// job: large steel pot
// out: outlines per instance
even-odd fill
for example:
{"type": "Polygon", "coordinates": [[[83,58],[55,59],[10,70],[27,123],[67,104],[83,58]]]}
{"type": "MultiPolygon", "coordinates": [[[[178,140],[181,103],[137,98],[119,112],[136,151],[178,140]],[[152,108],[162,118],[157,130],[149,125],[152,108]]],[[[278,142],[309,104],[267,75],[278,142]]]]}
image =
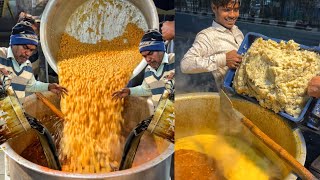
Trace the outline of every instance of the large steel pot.
{"type": "MultiPolygon", "coordinates": [[[[241,138],[262,152],[273,162],[278,165],[282,175],[286,179],[298,179],[295,175],[291,173],[290,169],[287,164],[268,148],[260,141],[248,131],[244,132],[246,128],[240,123],[225,124],[224,122],[218,121],[219,115],[220,98],[218,93],[191,93],[189,94],[180,94],[176,96],[175,103],[176,122],[175,135],[175,139],[201,134],[215,134],[220,133],[223,131],[235,136],[241,138]]],[[[234,106],[238,109],[264,132],[275,141],[284,148],[302,164],[305,164],[306,154],[306,148],[304,139],[299,129],[293,124],[289,124],[289,122],[276,114],[253,103],[239,99],[234,99],[233,102],[234,106]]]]}
{"type": "MultiPolygon", "coordinates": [[[[67,25],[68,20],[75,10],[82,4],[88,0],[50,0],[46,6],[41,19],[40,38],[41,42],[43,51],[47,61],[54,71],[58,73],[57,64],[57,56],[59,48],[60,42],[61,37],[66,28],[66,23],[67,25]]],[[[158,29],[159,23],[157,12],[155,7],[153,1],[149,0],[125,0],[131,3],[140,10],[146,21],[149,29],[158,29]]]]}
{"type": "MultiPolygon", "coordinates": [[[[163,180],[170,179],[170,174],[171,156],[174,150],[174,145],[165,140],[157,137],[155,137],[147,131],[143,136],[136,156],[143,156],[143,161],[147,161],[130,169],[108,173],[90,174],[71,173],[53,170],[33,163],[18,155],[32,143],[36,137],[34,131],[29,131],[25,134],[3,144],[3,148],[6,154],[9,158],[9,162],[10,178],[15,180],[20,179],[26,180],[27,179],[43,179],[47,180],[52,179],[95,179],[126,180],[141,179],[150,180],[148,179],[163,180]],[[148,148],[158,152],[159,155],[148,161],[148,155],[143,148],[148,148]],[[145,144],[146,140],[151,140],[153,141],[153,147],[149,144],[145,144]]],[[[130,97],[126,100],[125,107],[124,118],[125,120],[123,129],[130,132],[141,120],[150,116],[150,112],[153,112],[145,98],[135,97],[130,97]]],[[[28,97],[24,107],[27,113],[39,119],[46,115],[52,114],[52,112],[40,101],[33,95],[28,97]]],[[[51,93],[46,93],[45,96],[59,108],[59,100],[51,93]]],[[[54,122],[47,124],[45,124],[49,130],[52,129],[52,125],[54,122]]]]}

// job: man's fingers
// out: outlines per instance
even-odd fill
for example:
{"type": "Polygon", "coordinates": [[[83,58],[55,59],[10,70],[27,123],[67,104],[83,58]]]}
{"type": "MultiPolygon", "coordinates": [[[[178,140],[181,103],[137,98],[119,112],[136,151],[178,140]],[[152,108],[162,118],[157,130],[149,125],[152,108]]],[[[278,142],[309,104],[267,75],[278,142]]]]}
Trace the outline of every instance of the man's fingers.
{"type": "Polygon", "coordinates": [[[63,94],[68,95],[68,91],[67,88],[64,87],[57,84],[56,83],[56,88],[62,96],[63,94]]]}
{"type": "Polygon", "coordinates": [[[3,75],[8,76],[9,74],[9,72],[4,68],[0,68],[0,71],[3,75]]]}
{"type": "Polygon", "coordinates": [[[240,65],[240,63],[234,62],[232,66],[232,69],[237,69],[240,65]]]}
{"type": "Polygon", "coordinates": [[[66,88],[62,88],[61,90],[62,94],[68,95],[68,92],[66,88]]]}
{"type": "Polygon", "coordinates": [[[121,91],[117,91],[112,94],[112,98],[118,98],[118,99],[126,97],[128,95],[128,91],[127,93],[128,89],[124,88],[124,89],[119,90],[121,91]]]}
{"type": "Polygon", "coordinates": [[[62,86],[60,86],[63,90],[63,91],[67,93],[68,92],[67,88],[66,88],[62,86]]]}
{"type": "Polygon", "coordinates": [[[116,96],[119,92],[120,91],[115,91],[117,92],[112,93],[112,96],[116,96]]]}
{"type": "Polygon", "coordinates": [[[62,94],[63,98],[64,96],[64,95],[68,96],[68,92],[63,90],[61,94],[62,94]]]}
{"type": "Polygon", "coordinates": [[[121,92],[118,91],[112,94],[112,99],[116,99],[120,98],[120,96],[121,92]]]}

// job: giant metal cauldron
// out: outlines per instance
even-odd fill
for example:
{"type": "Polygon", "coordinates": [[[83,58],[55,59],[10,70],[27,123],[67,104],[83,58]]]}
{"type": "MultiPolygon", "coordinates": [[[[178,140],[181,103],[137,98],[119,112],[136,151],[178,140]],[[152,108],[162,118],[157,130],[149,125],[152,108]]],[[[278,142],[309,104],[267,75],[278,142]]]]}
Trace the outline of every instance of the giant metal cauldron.
{"type": "MultiPolygon", "coordinates": [[[[71,173],[53,170],[33,163],[25,159],[19,155],[28,146],[35,141],[36,137],[35,133],[30,130],[24,135],[22,135],[4,144],[4,150],[7,156],[9,156],[9,161],[10,179],[43,179],[47,180],[52,179],[115,179],[119,180],[144,179],[155,179],[164,180],[170,178],[170,174],[171,156],[174,150],[172,144],[165,140],[154,136],[146,132],[141,141],[140,148],[138,149],[137,156],[144,156],[146,162],[129,169],[125,170],[108,173],[90,174],[71,173]],[[149,155],[144,152],[144,148],[153,150],[160,154],[153,159],[147,160],[149,155]],[[147,143],[151,141],[154,143],[147,143]]],[[[123,131],[126,136],[142,119],[149,117],[152,111],[149,103],[147,103],[146,99],[137,97],[129,97],[126,101],[125,105],[124,120],[125,118],[123,131]]],[[[52,112],[39,100],[33,95],[28,97],[24,107],[27,113],[41,120],[43,116],[52,114],[52,112]]],[[[44,94],[59,108],[59,101],[54,94],[48,92],[44,94]]],[[[46,126],[51,132],[53,127],[52,124],[55,122],[49,122],[46,126]]]]}
{"type": "MultiPolygon", "coordinates": [[[[243,128],[240,122],[237,124],[226,124],[218,122],[219,114],[220,99],[218,93],[192,93],[188,94],[182,94],[176,95],[175,104],[176,121],[175,136],[176,141],[180,138],[201,134],[216,134],[221,132],[222,130],[244,140],[249,143],[261,152],[263,152],[269,159],[280,167],[282,176],[287,180],[296,179],[298,178],[290,172],[290,170],[283,160],[279,159],[277,155],[269,149],[254,136],[249,133],[245,133],[242,128],[243,128]]],[[[234,99],[233,102],[234,106],[247,117],[263,131],[296,158],[301,164],[305,164],[306,154],[306,148],[304,139],[301,132],[294,124],[290,124],[284,119],[272,112],[252,103],[238,99],[234,99]]]]}
{"type": "MultiPolygon", "coordinates": [[[[57,72],[57,56],[59,48],[60,42],[61,37],[64,31],[69,18],[78,7],[82,4],[88,0],[52,0],[48,2],[48,3],[42,15],[40,32],[42,47],[43,52],[48,62],[54,71],[57,72]]],[[[152,0],[148,0],[126,0],[131,3],[140,10],[146,21],[147,25],[149,29],[158,29],[159,25],[158,15],[155,7],[152,0]]]]}

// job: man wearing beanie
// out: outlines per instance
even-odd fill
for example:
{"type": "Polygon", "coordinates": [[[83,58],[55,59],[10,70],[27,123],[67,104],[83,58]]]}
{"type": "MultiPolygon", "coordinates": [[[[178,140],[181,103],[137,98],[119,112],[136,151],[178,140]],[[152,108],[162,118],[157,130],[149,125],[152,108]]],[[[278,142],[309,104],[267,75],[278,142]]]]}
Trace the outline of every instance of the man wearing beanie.
{"type": "Polygon", "coordinates": [[[31,22],[22,21],[14,26],[10,38],[10,44],[9,48],[0,48],[0,72],[6,75],[10,75],[12,79],[11,81],[11,85],[20,101],[20,103],[23,103],[27,92],[33,92],[50,91],[59,95],[62,95],[62,93],[67,93],[67,89],[55,83],[45,83],[38,81],[36,81],[34,76],[32,73],[32,67],[31,63],[28,59],[35,51],[38,45],[38,37],[32,28],[31,22]]]}
{"type": "Polygon", "coordinates": [[[174,53],[168,54],[165,51],[165,45],[161,34],[158,31],[152,30],[145,33],[139,45],[139,50],[141,54],[144,58],[148,65],[145,70],[144,77],[144,81],[143,79],[142,85],[130,88],[123,88],[122,90],[114,92],[112,97],[119,98],[123,98],[129,95],[134,96],[152,96],[152,100],[155,107],[156,107],[163,93],[165,88],[164,89],[166,79],[172,79],[174,75],[174,53]]]}
{"type": "MultiPolygon", "coordinates": [[[[33,16],[25,12],[20,12],[19,17],[17,23],[18,23],[22,21],[26,21],[31,23],[33,29],[38,37],[39,37],[40,25],[40,17],[38,16],[33,16]]],[[[33,73],[36,78],[36,80],[39,75],[40,71],[40,66],[39,68],[40,62],[40,53],[42,53],[42,51],[40,41],[38,41],[38,44],[37,49],[35,53],[33,53],[33,55],[29,57],[29,61],[32,63],[33,73]]]]}

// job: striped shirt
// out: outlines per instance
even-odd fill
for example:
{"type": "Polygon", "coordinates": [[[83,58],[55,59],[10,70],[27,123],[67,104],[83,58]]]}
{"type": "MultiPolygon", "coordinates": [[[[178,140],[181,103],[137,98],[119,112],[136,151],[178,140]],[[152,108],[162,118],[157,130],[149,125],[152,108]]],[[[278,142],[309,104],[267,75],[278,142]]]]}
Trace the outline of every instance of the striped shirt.
{"type": "Polygon", "coordinates": [[[130,89],[130,95],[135,96],[152,96],[152,101],[153,99],[154,106],[157,106],[158,102],[159,101],[162,94],[163,94],[165,83],[164,77],[168,75],[172,72],[174,72],[174,55],[173,53],[169,54],[165,53],[161,64],[157,70],[154,69],[150,66],[149,65],[146,67],[144,80],[142,83],[142,85],[131,88],[130,89]]]}
{"type": "Polygon", "coordinates": [[[0,68],[6,68],[7,70],[12,72],[14,76],[12,80],[12,84],[17,88],[14,88],[14,89],[19,99],[22,100],[21,103],[23,102],[24,94],[25,93],[21,91],[30,92],[48,91],[48,87],[49,83],[45,83],[38,81],[36,81],[34,76],[32,73],[32,66],[30,61],[28,60],[25,62],[19,65],[17,61],[15,60],[11,47],[7,48],[0,48],[0,58],[1,56],[2,60],[0,63],[0,68]],[[16,82],[15,84],[13,83],[16,82]]]}
{"type": "Polygon", "coordinates": [[[228,68],[226,65],[226,53],[233,50],[238,50],[244,38],[243,33],[234,25],[231,30],[227,29],[214,21],[213,20],[212,26],[199,32],[196,37],[194,42],[192,46],[184,56],[181,62],[181,70],[183,73],[187,73],[191,74],[207,72],[212,72],[213,75],[218,86],[222,86],[224,76],[228,68]]]}

